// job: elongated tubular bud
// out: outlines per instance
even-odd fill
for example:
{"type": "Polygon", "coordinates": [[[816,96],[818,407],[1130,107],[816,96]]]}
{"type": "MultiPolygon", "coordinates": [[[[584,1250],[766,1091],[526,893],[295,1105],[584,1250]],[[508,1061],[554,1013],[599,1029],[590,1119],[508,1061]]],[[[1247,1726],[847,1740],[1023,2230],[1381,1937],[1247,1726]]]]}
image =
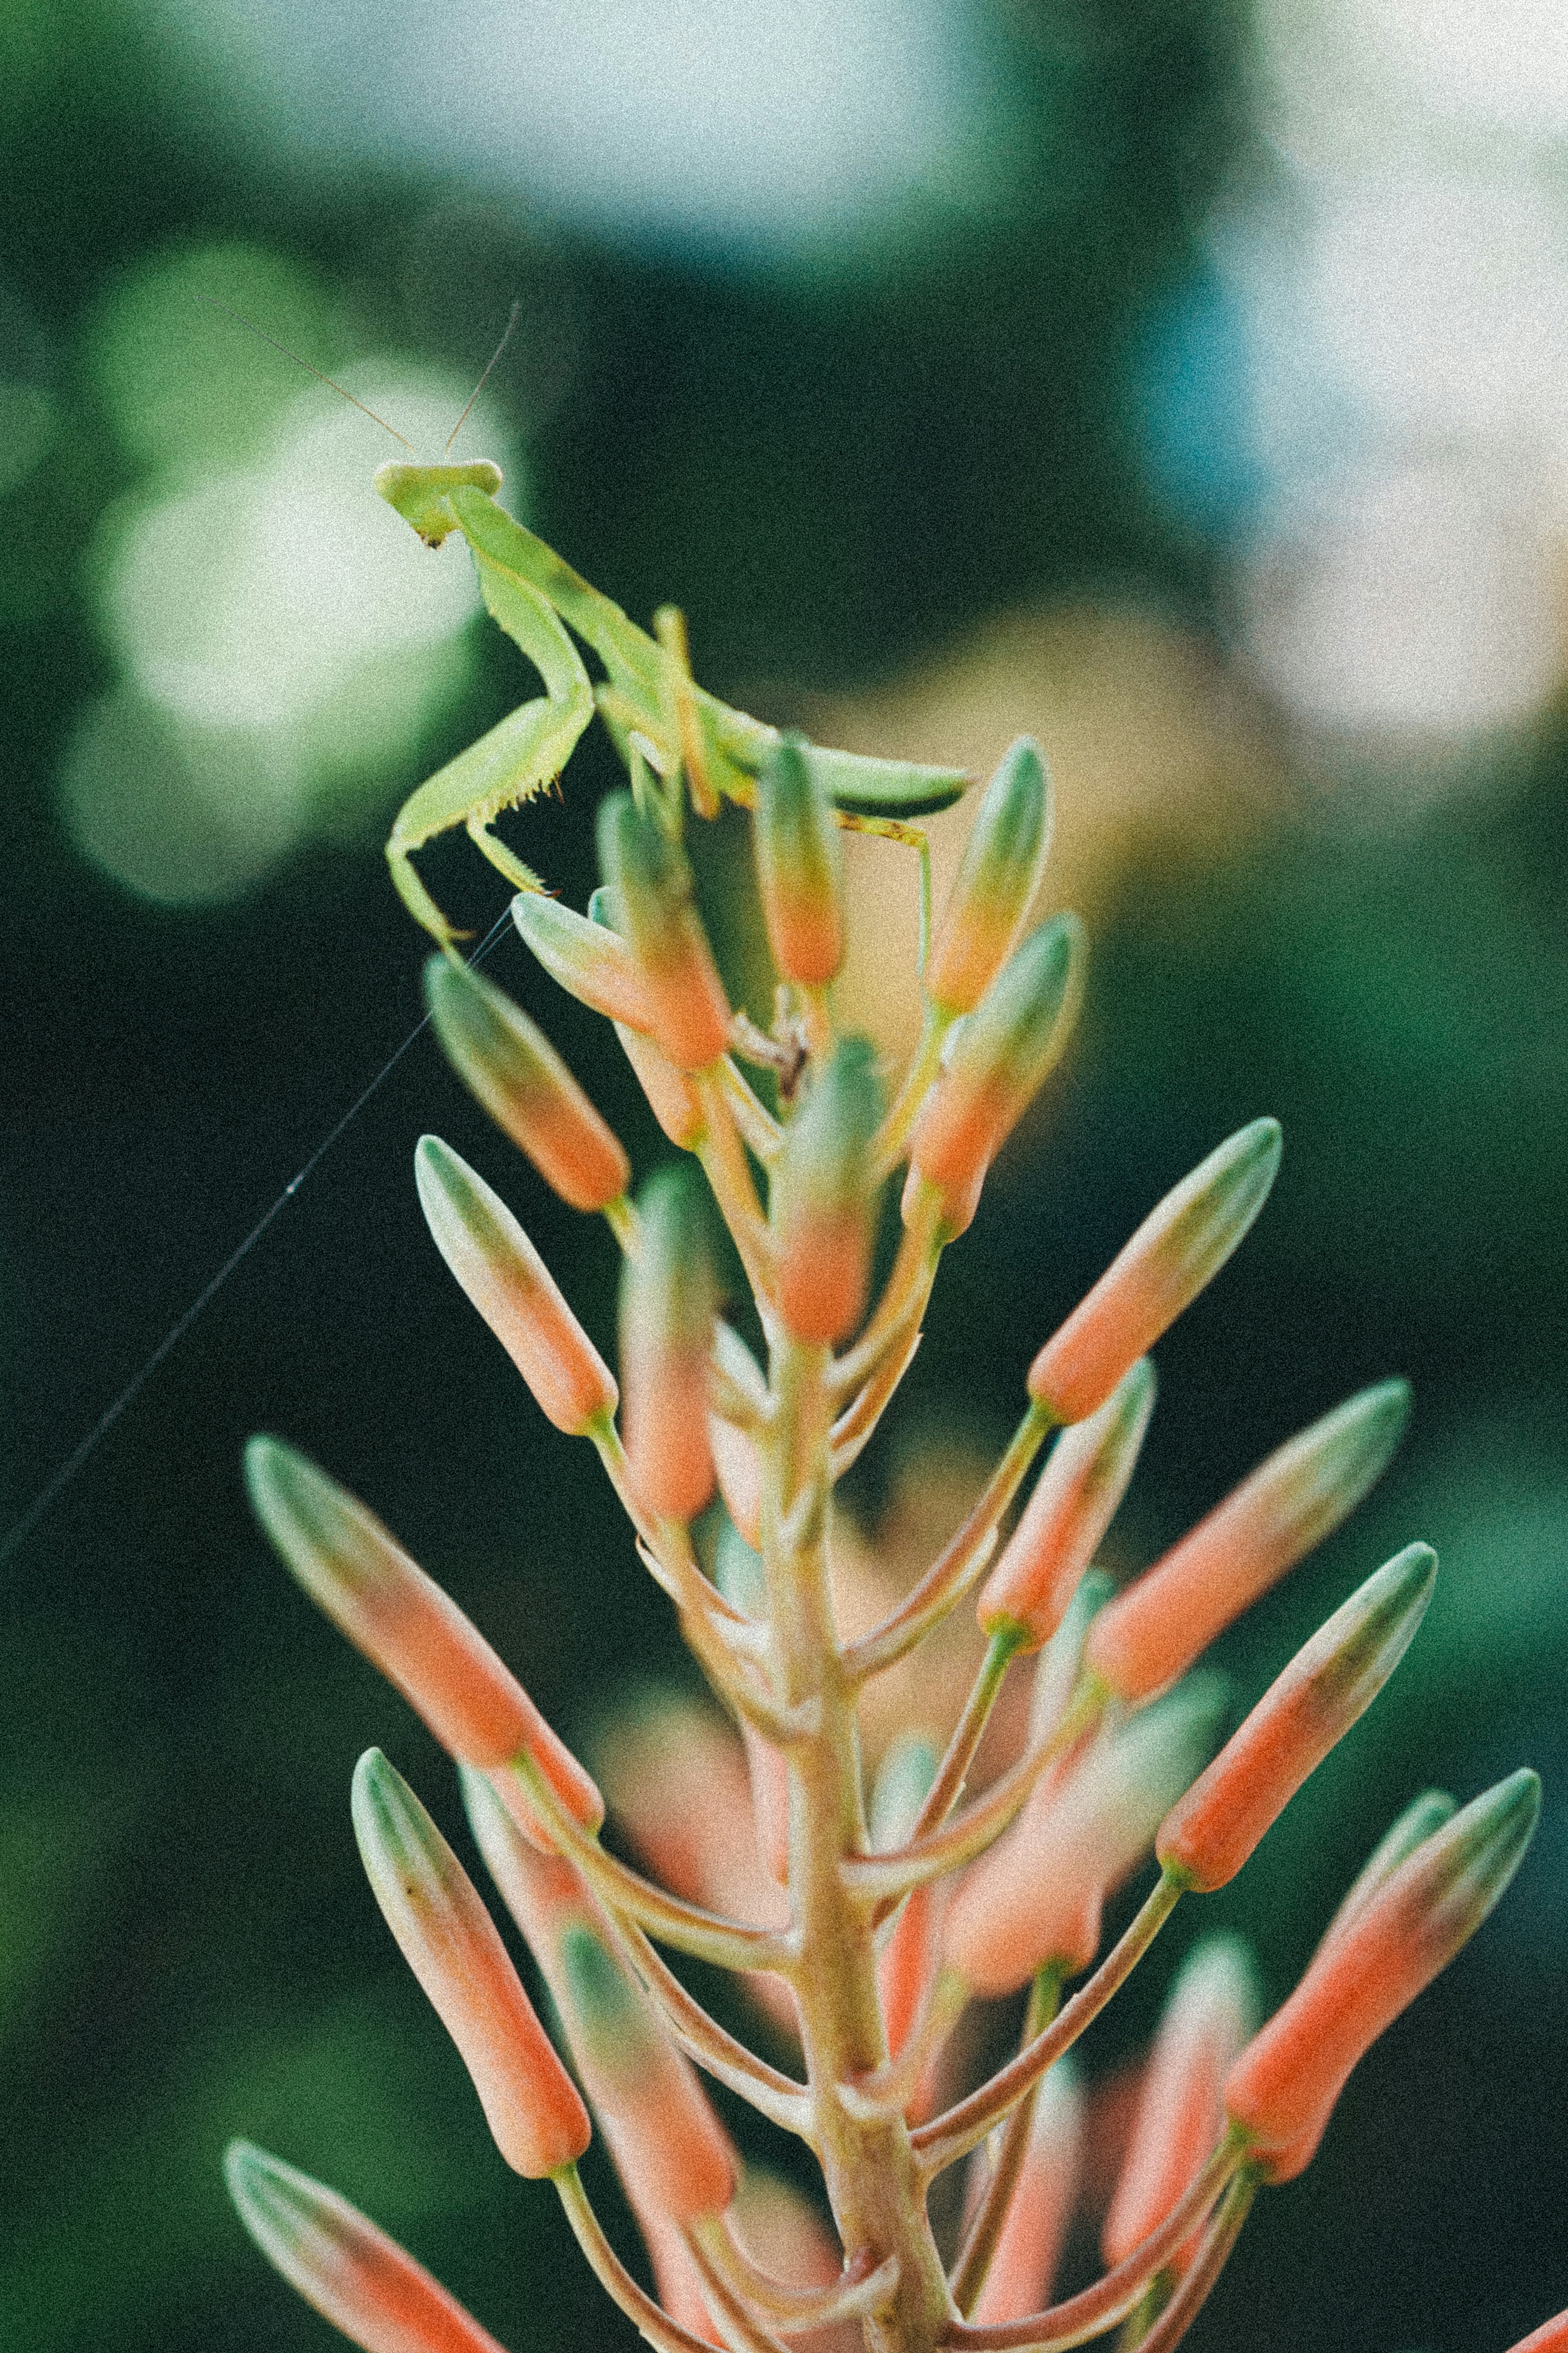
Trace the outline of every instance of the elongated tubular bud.
{"type": "Polygon", "coordinates": [[[1543,2324],[1524,2339],[1520,2341],[1510,2349],[1510,2353],[1568,2353],[1568,2308],[1543,2324]]]}
{"type": "Polygon", "coordinates": [[[601,863],[606,883],[616,892],[625,934],[645,990],[654,1035],[668,1057],[683,1071],[704,1069],[724,1052],[728,1040],[731,1013],[696,906],[693,880],[686,855],[655,816],[639,810],[628,792],[609,795],[600,807],[597,828],[601,863]]]}
{"type": "MultiPolygon", "coordinates": [[[[879,1996],[890,2056],[898,2058],[921,2014],[940,1959],[940,1930],[948,1898],[944,1888],[930,1884],[914,1890],[906,1901],[878,1958],[879,1996]]],[[[935,1778],[939,1761],[935,1745],[922,1733],[908,1730],[891,1741],[878,1770],[871,1799],[869,1833],[872,1850],[887,1852],[905,1843],[913,1831],[922,1802],[935,1778]]]]}
{"type": "Polygon", "coordinates": [[[1453,1818],[1458,1803],[1447,1792],[1430,1790],[1422,1793],[1394,1822],[1340,1904],[1318,1948],[1320,1956],[1351,1925],[1378,1891],[1415,1849],[1453,1818]]]}
{"type": "Polygon", "coordinates": [[[1222,2090],[1227,2073],[1257,2023],[1258,1998],[1256,1977],[1247,1950],[1237,1938],[1223,1936],[1205,1939],[1193,1949],[1173,1985],[1142,2081],[1131,2135],[1102,2232],[1102,2251],[1108,2267],[1124,2261],[1166,2218],[1213,2152],[1223,2128],[1222,2090]]]}
{"type": "Polygon", "coordinates": [[[672,1063],[654,1039],[618,1021],[615,1026],[616,1035],[658,1124],[668,1140],[683,1151],[697,1151],[705,1133],[706,1119],[698,1092],[689,1077],[672,1063]]]}
{"type": "Polygon", "coordinates": [[[755,1551],[762,1543],[762,1465],[755,1442],[750,1434],[734,1427],[717,1413],[709,1415],[709,1437],[719,1488],[731,1520],[747,1545],[755,1551]]]}
{"type": "Polygon", "coordinates": [[[782,978],[805,987],[824,986],[834,978],[842,964],[845,944],[842,896],[842,852],[828,795],[811,762],[803,738],[786,733],[766,759],[760,773],[753,839],[760,895],[773,961],[782,978]]]}
{"type": "Polygon", "coordinates": [[[1261,1209],[1278,1169],[1282,1141],[1277,1121],[1257,1119],[1226,1141],[1162,1201],[1035,1359],[1027,1377],[1030,1393],[1064,1422],[1077,1422],[1099,1409],[1135,1358],[1146,1352],[1226,1261],[1261,1209]]]}
{"type": "Polygon", "coordinates": [[[1064,914],[1036,930],[1015,950],[975,1011],[953,1033],[939,1077],[921,1105],[910,1140],[910,1167],[902,1205],[907,1223],[921,1182],[934,1187],[942,1202],[941,1226],[950,1240],[971,1223],[989,1164],[1059,1057],[1069,1035],[1081,995],[1084,932],[1077,918],[1064,914]]]}
{"type": "Polygon", "coordinates": [[[245,1472],[251,1504],[285,1563],[316,1604],[406,1697],[449,1754],[472,1766],[495,1769],[526,1750],[575,1819],[592,1830],[604,1820],[604,1802],[592,1778],[554,1734],[512,1674],[448,1596],[416,1565],[366,1507],[301,1454],[274,1438],[258,1435],[246,1447],[245,1472]]]}
{"type": "Polygon", "coordinates": [[[363,1755],[353,1776],[353,1815],[357,1843],[377,1903],[413,1971],[452,2037],[475,2084],[498,2147],[510,2167],[524,2176],[539,2179],[577,2160],[588,2144],[591,2129],[581,2099],[533,2012],[499,1934],[455,1855],[417,1799],[378,1749],[363,1755]]]}
{"type": "Polygon", "coordinates": [[[225,2179],[240,2219],[256,2244],[300,2295],[365,2353],[503,2353],[498,2343],[429,2274],[380,2229],[339,2194],[252,2144],[235,2140],[224,2154],[225,2179]]]}
{"type": "Polygon", "coordinates": [[[1019,1630],[1021,1650],[1033,1651],[1050,1639],[1068,1609],[1130,1482],[1154,1402],[1155,1377],[1152,1362],[1144,1356],[1132,1366],[1106,1402],[1094,1415],[1059,1435],[1016,1530],[980,1593],[976,1612],[986,1633],[1019,1630]]]}
{"type": "Polygon", "coordinates": [[[1523,1856],[1540,1811],[1540,1782],[1534,1773],[1521,1769],[1483,1794],[1416,1847],[1337,1936],[1327,1938],[1294,1991],[1243,2052],[1226,2078],[1226,2111],[1248,2135],[1254,2157],[1273,2181],[1293,2179],[1310,2161],[1345,2080],[1373,2042],[1461,1948],[1504,1892],[1523,1856]]]}
{"type": "Polygon", "coordinates": [[[563,1432],[575,1436],[615,1411],[619,1398],[615,1381],[517,1219],[489,1185],[437,1136],[425,1135],[416,1149],[416,1175],[419,1198],[429,1229],[451,1272],[519,1369],[545,1416],[563,1432]]]}
{"type": "MultiPolygon", "coordinates": [[[[972,2319],[981,2325],[1019,2319],[1047,2305],[1074,2212],[1081,2174],[1084,2126],[1083,2098],[1070,2053],[1058,2060],[1047,2075],[1037,2095],[1022,2168],[972,2319]]],[[[980,2164],[984,2152],[977,2152],[973,2163],[980,2164]]]]}
{"type": "Polygon", "coordinates": [[[655,1172],[638,1196],[639,1241],[637,1252],[623,1267],[620,1308],[621,1367],[626,1398],[625,1433],[634,1490],[644,1507],[657,1517],[686,1522],[703,1508],[714,1490],[714,1471],[709,1427],[710,1362],[714,1340],[716,1290],[703,1198],[694,1171],[679,1166],[655,1172]]]}
{"type": "Polygon", "coordinates": [[[493,1878],[539,1963],[556,2004],[574,2058],[629,2191],[680,2224],[727,2207],[733,2194],[737,2168],[733,2152],[689,2063],[673,2042],[628,1963],[611,1919],[569,1862],[538,1855],[520,1838],[489,1786],[475,1776],[464,1775],[464,1797],[473,1829],[493,1878]]]}
{"type": "Polygon", "coordinates": [[[1437,1566],[1431,1547],[1415,1543],[1373,1574],[1299,1651],[1210,1766],[1162,1823],[1155,1851],[1163,1865],[1201,1893],[1215,1890],[1233,1879],[1297,1789],[1376,1696],[1408,1646],[1430,1600],[1437,1566]]]}
{"type": "Polygon", "coordinates": [[[831,1346],[848,1335],[861,1319],[868,1280],[877,1201],[871,1180],[871,1154],[884,1107],[874,1048],[863,1038],[840,1039],[787,1129],[779,1166],[775,1210],[777,1306],[782,1321],[795,1338],[831,1346]]]}
{"type": "Polygon", "coordinates": [[[516,928],[539,962],[566,992],[595,1011],[644,1034],[652,1034],[655,1018],[648,990],[631,949],[616,933],[542,893],[525,892],[515,896],[510,908],[516,928]]]}
{"type": "Polygon", "coordinates": [[[943,1936],[946,1959],[973,1994],[992,1999],[1014,1991],[1050,1960],[1075,1972],[1089,1964],[1098,1937],[1098,1906],[1104,1894],[1138,1866],[1173,1797],[1192,1779],[1224,1704],[1223,1690],[1215,1681],[1195,1679],[1072,1762],[1064,1777],[1049,1776],[1033,1793],[1014,1828],[972,1867],[953,1895],[943,1936]],[[1093,1936],[1084,1950],[1088,1922],[1093,1936]]]}
{"type": "Polygon", "coordinates": [[[1287,1442],[1098,1616],[1087,1650],[1089,1668],[1120,1697],[1134,1705],[1182,1674],[1223,1630],[1346,1517],[1380,1475],[1404,1431],[1409,1410],[1409,1386],[1397,1378],[1365,1389],[1287,1442]]]}
{"type": "Polygon", "coordinates": [[[505,994],[471,969],[437,954],[425,967],[425,997],[437,1038],[459,1076],[563,1200],[584,1212],[600,1211],[626,1191],[631,1169],[624,1149],[542,1031],[505,994]]]}
{"type": "Polygon", "coordinates": [[[982,799],[929,958],[923,987],[931,1002],[950,1015],[972,1012],[1016,946],[1040,880],[1049,847],[1051,822],[1050,788],[1043,755],[1034,740],[1021,736],[1005,754],[982,799]]]}

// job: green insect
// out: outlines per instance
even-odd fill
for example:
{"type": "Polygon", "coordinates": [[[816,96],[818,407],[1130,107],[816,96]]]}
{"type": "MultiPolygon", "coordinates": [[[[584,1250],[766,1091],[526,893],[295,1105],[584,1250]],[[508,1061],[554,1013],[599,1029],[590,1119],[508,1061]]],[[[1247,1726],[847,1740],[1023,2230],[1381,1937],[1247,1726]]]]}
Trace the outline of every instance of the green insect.
{"type": "MultiPolygon", "coordinates": [[[[395,885],[409,911],[449,954],[458,937],[415,871],[414,854],[437,835],[461,825],[490,862],[520,891],[542,892],[544,884],[493,832],[494,820],[505,810],[526,803],[554,782],[597,709],[637,780],[646,766],[660,777],[676,809],[682,778],[697,814],[712,818],[725,799],[752,806],[761,768],[779,731],[721,702],[691,679],[683,618],[673,607],[660,609],[649,636],[498,503],[501,470],[484,460],[465,464],[387,462],[374,476],[375,488],[433,550],[458,531],[472,551],[488,610],[538,670],[545,692],[518,708],[416,790],[399,811],[385,849],[395,885]],[[595,686],[573,638],[591,648],[605,672],[595,686]]],[[[921,855],[922,930],[929,925],[929,860],[924,838],[909,820],[952,807],[971,780],[962,772],[811,747],[810,754],[842,826],[910,842],[921,855]]]]}

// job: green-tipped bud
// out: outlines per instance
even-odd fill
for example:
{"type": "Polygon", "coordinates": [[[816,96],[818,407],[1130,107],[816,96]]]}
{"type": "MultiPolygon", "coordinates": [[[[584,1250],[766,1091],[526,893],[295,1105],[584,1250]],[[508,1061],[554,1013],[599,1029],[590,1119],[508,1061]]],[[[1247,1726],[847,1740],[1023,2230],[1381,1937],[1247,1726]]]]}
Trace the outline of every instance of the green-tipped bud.
{"type": "Polygon", "coordinates": [[[1257,1119],[1221,1145],[1152,1212],[1100,1280],[1036,1357],[1028,1377],[1029,1392],[1062,1422],[1076,1422],[1098,1409],[1135,1358],[1146,1352],[1226,1261],[1261,1209],[1279,1167],[1282,1138],[1276,1120],[1257,1119]]]}
{"type": "Polygon", "coordinates": [[[797,1339],[831,1346],[847,1336],[861,1318],[868,1282],[877,1200],[871,1181],[872,1150],[884,1107],[874,1048],[863,1038],[842,1039],[815,1078],[808,1097],[787,1129],[778,1173],[774,1219],[777,1236],[777,1305],[784,1325],[797,1339]]]}
{"type": "Polygon", "coordinates": [[[226,2150],[223,2171],[240,2221],[259,2249],[302,2297],[365,2353],[503,2353],[496,2340],[413,2258],[341,2195],[250,2143],[236,2140],[226,2150]]]}
{"type": "MultiPolygon", "coordinates": [[[[647,1029],[616,1020],[616,1033],[663,1133],[679,1149],[696,1152],[704,1137],[706,1117],[697,1088],[688,1074],[674,1065],[647,1029]]],[[[592,922],[617,933],[619,929],[614,894],[602,884],[590,897],[588,912],[592,922]]]]}
{"type": "Polygon", "coordinates": [[[452,1273],[520,1370],[538,1403],[557,1428],[573,1436],[616,1411],[616,1385],[521,1225],[488,1184],[441,1139],[426,1134],[416,1149],[416,1175],[420,1201],[433,1238],[452,1273]]]}
{"type": "Polygon", "coordinates": [[[950,1015],[968,1013],[976,1007],[1016,944],[1044,869],[1050,840],[1050,789],[1043,755],[1034,740],[1022,736],[1009,748],[983,797],[923,976],[926,993],[933,1004],[950,1015]]]}
{"type": "Polygon", "coordinates": [[[353,1818],[357,1842],[375,1898],[405,1958],[452,2037],[475,2084],[499,2148],[509,2164],[524,2176],[539,2179],[577,2160],[591,2137],[587,2116],[574,2087],[535,2016],[498,1932],[452,1851],[415,1794],[377,1749],[362,1757],[353,1782],[353,1818]]]}
{"type": "Polygon", "coordinates": [[[1190,1887],[1205,1892],[1223,1886],[1237,1873],[1297,1789],[1376,1696],[1408,1646],[1431,1599],[1437,1562],[1430,1547],[1415,1543],[1373,1574],[1300,1650],[1211,1765],[1163,1822],[1156,1849],[1163,1864],[1190,1887]]]}
{"type": "Polygon", "coordinates": [[[935,1187],[942,1199],[941,1227],[951,1239],[967,1229],[989,1164],[1058,1060],[1071,1031],[1081,994],[1085,941],[1078,918],[1064,914],[1036,930],[1015,950],[975,1011],[953,1032],[939,1078],[924,1100],[911,1136],[910,1177],[903,1204],[907,1219],[921,1183],[935,1187]]]}
{"type": "Polygon", "coordinates": [[[621,1366],[625,1397],[625,1440],[634,1489],[645,1508],[656,1517],[686,1522],[705,1505],[713,1491],[714,1471],[709,1429],[709,1395],[717,1294],[705,1198],[694,1170],[679,1167],[656,1172],[638,1196],[639,1232],[637,1249],[623,1268],[620,1310],[621,1366]]]}
{"type": "Polygon", "coordinates": [[[647,987],[631,950],[616,933],[540,892],[519,892],[510,908],[516,929],[542,965],[567,993],[594,1010],[645,1034],[652,1033],[654,1016],[647,987]]]}
{"type": "Polygon", "coordinates": [[[731,1015],[697,907],[692,872],[684,852],[655,814],[639,809],[629,792],[612,793],[600,806],[597,828],[601,864],[605,881],[616,893],[625,933],[646,992],[654,1036],[668,1058],[682,1071],[706,1068],[727,1050],[731,1015]]]}
{"type": "Polygon", "coordinates": [[[1320,1954],[1352,1924],[1398,1868],[1430,1837],[1452,1819],[1458,1810],[1456,1799],[1449,1793],[1433,1789],[1422,1793],[1394,1822],[1342,1901],[1320,1943],[1320,1954]]]}
{"type": "Polygon", "coordinates": [[[439,954],[427,960],[425,972],[426,998],[433,1025],[445,1053],[467,1085],[563,1200],[579,1210],[598,1212],[625,1193],[631,1175],[626,1154],[554,1049],[521,1008],[481,976],[439,954]]]}
{"type": "Polygon", "coordinates": [[[845,948],[840,839],[828,797],[803,738],[786,733],[764,762],[759,780],[754,843],[760,896],[775,965],[782,978],[804,986],[822,986],[833,979],[841,965],[845,948]]]}

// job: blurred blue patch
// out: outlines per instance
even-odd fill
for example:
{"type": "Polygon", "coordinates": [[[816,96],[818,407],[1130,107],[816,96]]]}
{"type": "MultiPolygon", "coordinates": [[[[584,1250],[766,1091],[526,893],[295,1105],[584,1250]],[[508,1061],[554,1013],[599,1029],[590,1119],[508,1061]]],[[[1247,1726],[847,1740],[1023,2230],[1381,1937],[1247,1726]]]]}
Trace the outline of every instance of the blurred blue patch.
{"type": "Polygon", "coordinates": [[[1255,358],[1248,322],[1239,294],[1211,271],[1203,270],[1186,282],[1149,317],[1129,359],[1129,386],[1141,455],[1150,485],[1186,524],[1205,537],[1227,537],[1260,496],[1265,483],[1255,420],[1255,358]]]}

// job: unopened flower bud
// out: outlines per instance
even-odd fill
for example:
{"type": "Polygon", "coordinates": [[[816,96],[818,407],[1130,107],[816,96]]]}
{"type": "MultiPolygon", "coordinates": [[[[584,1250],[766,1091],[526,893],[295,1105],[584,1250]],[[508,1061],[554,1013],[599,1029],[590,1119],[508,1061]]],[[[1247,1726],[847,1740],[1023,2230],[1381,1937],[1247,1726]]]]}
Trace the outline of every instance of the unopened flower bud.
{"type": "Polygon", "coordinates": [[[1376,1696],[1408,1646],[1430,1600],[1437,1564],[1430,1546],[1415,1543],[1374,1572],[1294,1657],[1207,1769],[1173,1809],[1161,1828],[1156,1849],[1162,1864],[1200,1893],[1220,1888],[1237,1874],[1296,1790],[1376,1696]]]}
{"type": "Polygon", "coordinates": [[[1062,1620],[1129,1483],[1153,1405],[1156,1376],[1149,1358],[1139,1358],[1098,1412],[1059,1435],[1016,1528],[982,1589],[976,1607],[980,1623],[987,1634],[1014,1630],[1024,1651],[1035,1650],[1048,1640],[1062,1620]]]}
{"type": "Polygon", "coordinates": [[[1035,1359],[1028,1376],[1029,1392],[1064,1423],[1083,1419],[1104,1401],[1134,1359],[1146,1352],[1221,1268],[1242,1240],[1264,1204],[1279,1165],[1282,1139],[1277,1121],[1257,1119],[1220,1145],[1162,1201],[1035,1359]]]}
{"type": "MultiPolygon", "coordinates": [[[[948,1899],[945,1887],[927,1884],[913,1890],[906,1900],[878,1959],[878,1990],[889,2052],[898,2058],[922,2012],[940,1962],[940,1931],[948,1899]]],[[[911,1835],[921,1806],[935,1778],[939,1758],[934,1744],[921,1732],[907,1732],[894,1738],[879,1765],[872,1793],[868,1828],[871,1851],[887,1852],[904,1844],[911,1835]]]]}
{"type": "Polygon", "coordinates": [[[498,2147],[510,2167],[524,2176],[539,2179],[577,2160],[588,2144],[591,2129],[581,2099],[532,2010],[498,1932],[454,1853],[414,1793],[378,1750],[362,1757],[353,1778],[353,1816],[357,1842],[376,1900],[410,1967],[453,2038],[475,2084],[498,2147]]]}
{"type": "Polygon", "coordinates": [[[1049,780],[1038,744],[1022,736],[1009,748],[983,797],[929,957],[923,986],[931,1001],[949,1015],[972,1012],[1016,946],[1042,874],[1049,845],[1051,819],[1049,780]]]}
{"type": "Polygon", "coordinates": [[[498,2343],[412,2256],[339,2194],[250,2143],[236,2140],[226,2150],[223,2171],[240,2220],[257,2245],[297,2292],[364,2353],[503,2353],[498,2343]]]}
{"type": "Polygon", "coordinates": [[[638,1195],[639,1237],[637,1251],[623,1267],[620,1306],[621,1369],[625,1394],[625,1438],[634,1490],[646,1509],[657,1518],[687,1521],[701,1510],[713,1492],[714,1472],[709,1425],[710,1364],[714,1342],[716,1288],[703,1197],[693,1171],[679,1166],[656,1172],[638,1195]]]}
{"type": "Polygon", "coordinates": [[[639,809],[628,792],[609,795],[599,808],[598,838],[605,879],[616,894],[625,931],[651,1010],[651,1031],[668,1058],[681,1070],[693,1071],[706,1068],[727,1050],[731,1015],[696,904],[693,877],[684,851],[655,815],[639,809]]]}
{"type": "Polygon", "coordinates": [[[1350,1926],[1377,1892],[1416,1848],[1455,1816],[1458,1801],[1445,1791],[1430,1790],[1422,1793],[1394,1822],[1340,1904],[1318,1948],[1320,1954],[1350,1926]]]}
{"type": "Polygon", "coordinates": [[[1408,1419],[1409,1389],[1403,1380],[1391,1380],[1362,1392],[1279,1448],[1233,1493],[1099,1615],[1087,1650],[1089,1667],[1117,1696],[1134,1705],[1178,1677],[1223,1630],[1350,1514],[1385,1467],[1408,1419]]]}
{"type": "Polygon", "coordinates": [[[1083,933],[1078,918],[1064,914],[1041,926],[1016,947],[976,1009],[953,1031],[940,1075],[921,1105],[911,1136],[910,1175],[903,1201],[906,1219],[921,1181],[934,1187],[942,1199],[942,1229],[950,1239],[964,1231],[972,1220],[987,1167],[1060,1055],[1071,1029],[1081,994],[1083,933]]]}
{"type": "MultiPolygon", "coordinates": [[[[1084,2103],[1079,2076],[1070,2052],[1051,2067],[1037,2092],[1022,2167],[972,2319],[987,2327],[1021,2319],[1047,2305],[1074,2214],[1081,2178],[1084,2133],[1084,2103]]],[[[973,2162],[984,2163],[983,2149],[973,2162]]]]}
{"type": "Polygon", "coordinates": [[[783,979],[804,986],[822,986],[833,979],[842,964],[845,944],[842,897],[842,853],[830,802],[803,738],[785,733],[765,761],[759,776],[754,839],[759,890],[769,939],[776,968],[783,979]]]}
{"type": "Polygon", "coordinates": [[[706,1129],[706,1117],[696,1088],[688,1074],[675,1066],[654,1039],[617,1021],[615,1031],[657,1121],[667,1138],[681,1151],[696,1152],[702,1141],[706,1129]]]}
{"type": "Polygon", "coordinates": [[[447,1057],[485,1108],[524,1153],[559,1197],[580,1211],[600,1211],[625,1193],[631,1173],[626,1152],[549,1041],[522,1010],[481,976],[439,954],[426,961],[424,987],[431,1019],[447,1057]]]}
{"type": "Polygon", "coordinates": [[[832,1346],[850,1334],[861,1318],[868,1281],[877,1199],[871,1181],[871,1152],[884,1106],[874,1050],[864,1038],[842,1039],[813,1081],[809,1094],[787,1128],[778,1172],[775,1211],[777,1303],[781,1320],[795,1339],[832,1346]]]}
{"type": "Polygon", "coordinates": [[[653,1030],[654,1016],[648,992],[631,949],[616,933],[542,893],[528,891],[513,897],[510,911],[516,928],[539,962],[568,993],[592,1009],[646,1035],[653,1030]]]}
{"type": "Polygon", "coordinates": [[[416,1149],[416,1172],[419,1198],[430,1230],[451,1272],[521,1371],[537,1402],[554,1425],[568,1435],[577,1435],[615,1411],[618,1395],[615,1381],[517,1219],[489,1185],[439,1138],[426,1134],[416,1149]]]}
{"type": "Polygon", "coordinates": [[[1420,1843],[1375,1892],[1340,1936],[1327,1938],[1292,1994],[1241,2054],[1226,2082],[1225,2110],[1247,2134],[1253,2157],[1272,2181],[1292,2179],[1311,2160],[1344,2082],[1374,2041],[1458,1953],[1502,1894],[1521,1861],[1540,1811],[1540,1781],[1531,1771],[1520,1770],[1485,1793],[1420,1843]]]}
{"type": "Polygon", "coordinates": [[[270,1539],[301,1586],[356,1647],[404,1694],[449,1754],[473,1766],[493,1769],[526,1752],[574,1817],[592,1830],[604,1820],[604,1803],[594,1782],[549,1726],[518,1682],[454,1602],[409,1556],[365,1506],[303,1456],[274,1438],[258,1436],[246,1448],[245,1469],[250,1500],[270,1539]]]}
{"type": "Polygon", "coordinates": [[[1511,2348],[1510,2353],[1568,2353],[1568,2308],[1547,2321],[1511,2348]]]}

